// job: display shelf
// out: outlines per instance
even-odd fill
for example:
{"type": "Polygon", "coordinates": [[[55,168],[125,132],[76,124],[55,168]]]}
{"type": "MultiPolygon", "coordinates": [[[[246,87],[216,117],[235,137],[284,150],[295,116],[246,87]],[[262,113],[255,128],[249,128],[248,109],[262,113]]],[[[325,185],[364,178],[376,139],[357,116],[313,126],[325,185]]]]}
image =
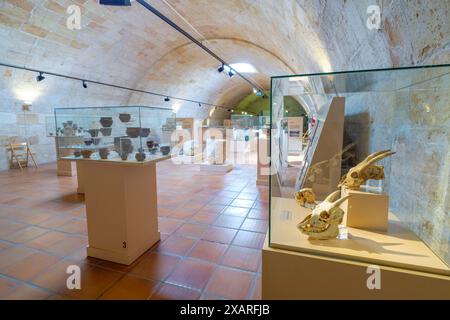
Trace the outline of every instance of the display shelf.
{"type": "Polygon", "coordinates": [[[311,211],[299,206],[294,199],[271,197],[272,212],[271,217],[272,231],[272,239],[271,247],[323,256],[352,260],[418,271],[423,271],[450,276],[450,268],[411,231],[402,224],[393,213],[389,213],[389,224],[387,232],[378,232],[348,227],[348,239],[313,240],[299,231],[296,227],[311,211]]]}
{"type": "Polygon", "coordinates": [[[146,158],[142,161],[138,161],[134,159],[133,160],[131,155],[128,160],[123,160],[119,157],[114,157],[106,159],[102,159],[96,154],[91,155],[91,158],[85,158],[81,157],[69,156],[61,158],[63,160],[73,161],[102,162],[113,164],[124,165],[144,166],[153,163],[166,160],[171,158],[171,155],[154,155],[146,153],[146,158]]]}

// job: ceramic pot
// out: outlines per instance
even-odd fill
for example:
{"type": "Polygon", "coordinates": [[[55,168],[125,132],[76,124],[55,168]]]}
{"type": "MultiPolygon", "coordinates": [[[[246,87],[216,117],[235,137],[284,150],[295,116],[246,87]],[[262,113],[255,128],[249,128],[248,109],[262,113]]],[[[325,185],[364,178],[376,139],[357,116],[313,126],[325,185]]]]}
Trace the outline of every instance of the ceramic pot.
{"type": "Polygon", "coordinates": [[[168,155],[170,151],[170,146],[162,146],[161,145],[160,150],[163,155],[168,155]]]}
{"type": "Polygon", "coordinates": [[[113,121],[112,117],[101,117],[100,120],[101,125],[104,127],[108,128],[112,126],[113,122],[113,121]]]}
{"type": "Polygon", "coordinates": [[[143,137],[148,137],[150,133],[151,129],[150,131],[150,128],[140,128],[140,136],[143,137]]]}
{"type": "Polygon", "coordinates": [[[120,137],[114,137],[114,150],[118,153],[120,153],[120,145],[121,145],[120,143],[121,139],[127,138],[127,136],[122,136],[120,137]]]}
{"type": "Polygon", "coordinates": [[[75,157],[79,157],[83,155],[82,154],[81,151],[77,151],[79,150],[75,151],[74,150],[73,154],[75,157]]]}
{"type": "Polygon", "coordinates": [[[121,138],[119,141],[118,146],[119,152],[123,152],[130,153],[132,152],[134,148],[133,149],[132,141],[128,138],[121,138]]]}
{"type": "Polygon", "coordinates": [[[122,123],[126,123],[130,121],[131,119],[131,115],[126,113],[121,113],[120,115],[119,113],[119,118],[122,123]]]}
{"type": "Polygon", "coordinates": [[[153,148],[154,146],[154,142],[153,140],[150,140],[146,141],[146,144],[149,150],[153,148]]]}
{"type": "Polygon", "coordinates": [[[101,132],[103,136],[111,136],[112,128],[101,128],[100,131],[101,132]]]}
{"type": "Polygon", "coordinates": [[[123,161],[126,161],[128,158],[128,153],[126,152],[122,152],[121,151],[120,156],[123,161]]]}
{"type": "Polygon", "coordinates": [[[155,155],[158,149],[157,147],[152,147],[154,148],[149,149],[150,153],[153,155],[155,155]]]}
{"type": "Polygon", "coordinates": [[[91,136],[92,137],[97,137],[99,133],[99,129],[89,129],[88,132],[91,136]]]}
{"type": "Polygon", "coordinates": [[[140,132],[140,128],[138,127],[128,127],[126,131],[127,136],[131,138],[135,138],[139,137],[140,132]]]}
{"type": "Polygon", "coordinates": [[[139,153],[136,153],[135,157],[137,161],[144,161],[146,157],[145,153],[141,152],[137,152],[139,153]]]}
{"type": "Polygon", "coordinates": [[[82,150],[81,153],[84,159],[85,158],[90,158],[90,157],[93,152],[92,150],[82,150]]]}
{"type": "Polygon", "coordinates": [[[92,139],[87,139],[89,140],[84,140],[85,145],[89,146],[90,145],[94,142],[93,141],[92,139]]]}
{"type": "Polygon", "coordinates": [[[101,140],[101,138],[93,138],[92,140],[94,145],[99,145],[101,140]]]}
{"type": "Polygon", "coordinates": [[[107,159],[109,154],[110,153],[108,148],[100,148],[99,150],[99,154],[101,159],[107,159]]]}

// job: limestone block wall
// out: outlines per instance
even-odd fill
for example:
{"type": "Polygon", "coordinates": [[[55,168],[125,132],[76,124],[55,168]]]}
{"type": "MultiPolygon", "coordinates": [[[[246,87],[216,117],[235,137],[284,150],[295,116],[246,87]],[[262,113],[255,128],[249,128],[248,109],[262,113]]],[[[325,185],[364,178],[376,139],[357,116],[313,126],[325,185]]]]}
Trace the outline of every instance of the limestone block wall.
{"type": "MultiPolygon", "coordinates": [[[[354,141],[358,142],[358,153],[361,158],[369,153],[384,149],[392,149],[397,154],[379,163],[385,165],[386,178],[382,185],[390,195],[390,209],[404,222],[435,252],[450,265],[449,241],[450,237],[449,199],[450,151],[449,144],[450,134],[450,97],[447,84],[443,89],[419,90],[422,88],[413,88],[397,92],[380,92],[351,95],[346,99],[346,131],[354,141]]],[[[450,83],[450,76],[445,76],[437,81],[450,83]]]]}

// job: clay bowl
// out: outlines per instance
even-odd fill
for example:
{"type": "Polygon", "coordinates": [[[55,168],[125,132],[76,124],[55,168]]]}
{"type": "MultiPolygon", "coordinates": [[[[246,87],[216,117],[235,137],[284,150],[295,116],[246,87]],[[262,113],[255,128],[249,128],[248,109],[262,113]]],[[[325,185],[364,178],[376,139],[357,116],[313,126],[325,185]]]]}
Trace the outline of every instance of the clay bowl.
{"type": "Polygon", "coordinates": [[[89,146],[90,145],[94,142],[93,141],[92,139],[87,139],[89,140],[84,140],[85,145],[89,146]]]}
{"type": "Polygon", "coordinates": [[[152,140],[148,140],[147,142],[146,140],[146,144],[148,148],[148,149],[152,149],[154,146],[154,141],[152,140]]]}
{"type": "Polygon", "coordinates": [[[146,157],[145,153],[141,152],[137,152],[139,153],[136,153],[135,158],[137,161],[144,161],[146,157]]]}
{"type": "Polygon", "coordinates": [[[92,137],[97,137],[99,133],[100,130],[98,129],[89,129],[88,132],[91,136],[92,137]]]}
{"type": "Polygon", "coordinates": [[[151,129],[150,131],[150,128],[141,128],[140,131],[140,136],[143,137],[148,137],[150,133],[151,129]]]}
{"type": "Polygon", "coordinates": [[[74,150],[73,155],[76,157],[81,157],[82,155],[81,151],[77,151],[79,150],[75,151],[74,150]]]}
{"type": "Polygon", "coordinates": [[[88,159],[86,158],[90,158],[90,157],[93,152],[92,150],[82,150],[81,153],[82,157],[88,159]]]}
{"type": "Polygon", "coordinates": [[[139,137],[140,133],[140,128],[138,127],[128,127],[126,131],[127,136],[131,138],[135,138],[139,137]]]}
{"type": "Polygon", "coordinates": [[[160,150],[163,155],[168,155],[170,151],[170,146],[162,146],[161,145],[160,150]]]}
{"type": "Polygon", "coordinates": [[[120,156],[123,161],[126,161],[128,158],[128,154],[130,154],[126,152],[122,152],[121,154],[120,152],[120,156]]]}
{"type": "Polygon", "coordinates": [[[119,113],[119,118],[122,123],[126,123],[130,121],[131,119],[131,115],[126,113],[121,113],[120,115],[119,113]]]}
{"type": "Polygon", "coordinates": [[[113,122],[113,121],[112,117],[101,117],[100,120],[101,125],[106,128],[108,128],[112,126],[113,122]]]}
{"type": "Polygon", "coordinates": [[[112,128],[101,128],[100,131],[101,132],[103,136],[111,136],[112,128]]]}
{"type": "Polygon", "coordinates": [[[100,148],[99,151],[99,155],[101,159],[107,159],[109,154],[110,153],[108,148],[100,148]]]}

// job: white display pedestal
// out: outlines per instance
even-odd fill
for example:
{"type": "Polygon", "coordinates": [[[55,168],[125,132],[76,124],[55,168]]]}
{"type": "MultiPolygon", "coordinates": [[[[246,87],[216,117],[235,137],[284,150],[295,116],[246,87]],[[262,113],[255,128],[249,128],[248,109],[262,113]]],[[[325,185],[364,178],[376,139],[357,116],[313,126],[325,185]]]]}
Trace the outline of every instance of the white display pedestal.
{"type": "Polygon", "coordinates": [[[269,186],[270,167],[270,138],[269,140],[270,134],[270,129],[261,130],[265,133],[262,136],[259,132],[257,135],[257,176],[256,185],[262,185],[269,186]]]}
{"type": "Polygon", "coordinates": [[[450,299],[450,268],[438,257],[411,231],[400,222],[393,214],[389,214],[389,226],[387,232],[371,231],[348,227],[348,239],[313,240],[299,231],[296,226],[311,211],[297,205],[294,199],[272,197],[271,202],[271,247],[269,247],[267,236],[262,258],[262,299],[450,299]],[[380,269],[381,289],[370,290],[367,285],[373,265],[380,269]]]}
{"type": "Polygon", "coordinates": [[[388,225],[389,198],[387,194],[372,192],[368,192],[361,190],[352,190],[342,187],[341,190],[341,198],[348,195],[352,196],[343,203],[342,207],[345,213],[344,221],[346,221],[346,225],[349,227],[371,230],[387,231],[388,225]]]}
{"type": "Polygon", "coordinates": [[[226,173],[230,172],[233,168],[233,165],[228,163],[219,165],[217,164],[213,164],[203,163],[201,164],[200,165],[200,171],[206,171],[213,172],[226,173]]]}
{"type": "Polygon", "coordinates": [[[128,265],[134,261],[157,242],[161,238],[158,229],[157,206],[156,162],[170,158],[170,156],[153,156],[143,162],[135,161],[80,159],[76,162],[83,173],[83,182],[85,194],[86,212],[89,244],[87,250],[88,256],[128,265]]]}

